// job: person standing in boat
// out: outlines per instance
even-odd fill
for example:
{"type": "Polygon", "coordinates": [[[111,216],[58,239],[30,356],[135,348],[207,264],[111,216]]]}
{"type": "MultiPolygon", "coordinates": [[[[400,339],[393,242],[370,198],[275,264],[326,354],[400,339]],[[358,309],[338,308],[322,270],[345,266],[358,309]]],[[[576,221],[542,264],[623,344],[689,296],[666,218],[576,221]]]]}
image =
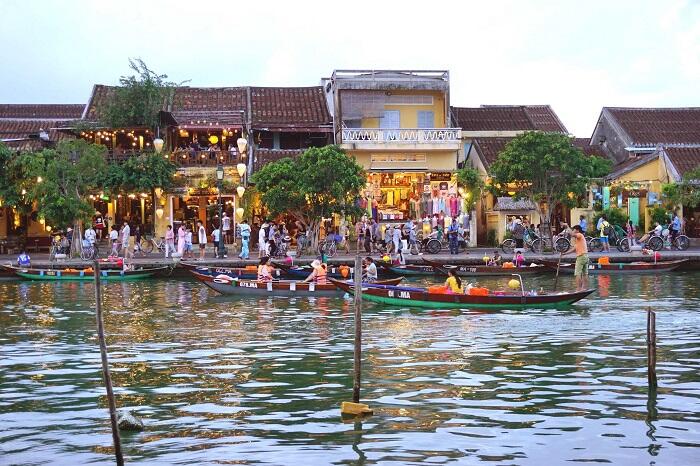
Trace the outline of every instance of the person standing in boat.
{"type": "Polygon", "coordinates": [[[574,273],[576,281],[577,291],[581,291],[588,288],[588,262],[589,262],[587,245],[584,233],[580,225],[574,225],[571,236],[574,241],[574,245],[564,254],[568,254],[575,251],[576,255],[575,271],[574,273]]]}
{"type": "Polygon", "coordinates": [[[327,266],[317,259],[311,263],[313,270],[311,274],[303,282],[313,282],[317,284],[328,284],[327,275],[327,266]]]}
{"type": "Polygon", "coordinates": [[[273,280],[272,272],[273,268],[270,264],[270,257],[265,255],[260,261],[257,272],[257,280],[259,281],[268,282],[273,280]]]}

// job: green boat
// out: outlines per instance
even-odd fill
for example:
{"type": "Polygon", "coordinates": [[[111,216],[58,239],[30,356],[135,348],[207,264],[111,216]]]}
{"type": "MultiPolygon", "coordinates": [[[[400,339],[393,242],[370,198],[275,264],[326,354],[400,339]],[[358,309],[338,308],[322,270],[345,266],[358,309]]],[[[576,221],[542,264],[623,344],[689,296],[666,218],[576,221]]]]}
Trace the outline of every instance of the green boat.
{"type": "MultiPolygon", "coordinates": [[[[26,268],[4,265],[3,269],[13,271],[15,275],[22,278],[31,280],[54,281],[60,280],[65,281],[88,281],[94,279],[94,272],[90,269],[44,269],[26,268]]],[[[162,267],[130,270],[114,269],[104,269],[100,271],[100,276],[102,280],[116,281],[144,279],[153,277],[154,275],[167,269],[167,265],[162,267]]]]}

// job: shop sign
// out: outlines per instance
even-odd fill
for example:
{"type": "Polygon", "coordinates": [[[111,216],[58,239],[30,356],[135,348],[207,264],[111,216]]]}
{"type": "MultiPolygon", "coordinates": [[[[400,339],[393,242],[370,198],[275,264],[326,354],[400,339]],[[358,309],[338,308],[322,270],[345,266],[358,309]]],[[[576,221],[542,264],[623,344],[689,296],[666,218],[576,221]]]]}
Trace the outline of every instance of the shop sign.
{"type": "Polygon", "coordinates": [[[623,199],[634,198],[642,198],[647,196],[647,192],[649,192],[645,189],[631,189],[629,190],[624,190],[622,191],[622,195],[623,199]]]}
{"type": "Polygon", "coordinates": [[[452,177],[452,173],[450,172],[438,172],[436,173],[430,173],[430,181],[433,182],[442,182],[447,181],[447,182],[451,181],[452,177]]]}

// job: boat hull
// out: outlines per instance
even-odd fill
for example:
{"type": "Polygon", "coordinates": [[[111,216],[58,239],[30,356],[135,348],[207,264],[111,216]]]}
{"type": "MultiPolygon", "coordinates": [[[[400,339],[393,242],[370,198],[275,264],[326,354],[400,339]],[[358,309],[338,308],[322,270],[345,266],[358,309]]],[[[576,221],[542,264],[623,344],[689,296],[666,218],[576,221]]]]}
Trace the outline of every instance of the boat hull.
{"type": "MultiPolygon", "coordinates": [[[[195,264],[181,263],[179,264],[189,271],[212,276],[225,275],[234,278],[253,280],[257,279],[257,268],[253,269],[249,269],[237,267],[227,268],[229,267],[216,267],[202,266],[195,264]]],[[[275,274],[278,278],[282,273],[277,269],[275,274]]]]}
{"type": "MultiPolygon", "coordinates": [[[[384,287],[363,287],[362,299],[372,302],[392,305],[438,309],[523,309],[532,308],[537,309],[563,307],[568,306],[590,295],[595,290],[587,290],[570,293],[555,293],[543,295],[527,296],[516,294],[479,296],[455,294],[437,294],[427,293],[424,289],[394,286],[386,286],[384,287]]],[[[336,282],[338,287],[349,293],[354,293],[353,285],[343,282],[336,282]]]]}
{"type": "Polygon", "coordinates": [[[550,273],[551,271],[549,267],[541,265],[513,268],[507,268],[495,266],[477,265],[454,265],[442,264],[425,259],[423,259],[425,263],[433,268],[435,274],[446,275],[448,271],[452,269],[456,270],[458,275],[466,277],[481,276],[510,276],[516,273],[522,275],[531,275],[543,273],[550,273]]]}
{"type": "MultiPolygon", "coordinates": [[[[25,279],[43,281],[89,281],[94,280],[94,273],[91,271],[71,271],[44,269],[14,269],[17,276],[25,279]]],[[[114,281],[129,280],[136,280],[150,278],[156,274],[168,268],[163,266],[162,268],[138,270],[127,271],[119,270],[101,270],[100,276],[102,280],[114,281]]]]}
{"type": "MultiPolygon", "coordinates": [[[[307,283],[300,281],[278,281],[264,282],[253,280],[232,279],[224,275],[217,277],[192,272],[196,278],[210,288],[224,295],[280,297],[342,297],[346,292],[339,289],[334,283],[322,284],[307,283]]],[[[399,284],[402,278],[376,282],[380,284],[399,284]]]]}
{"type": "MultiPolygon", "coordinates": [[[[678,260],[676,261],[669,261],[653,263],[654,262],[613,263],[606,265],[594,263],[589,264],[588,269],[588,274],[653,274],[673,271],[677,269],[687,261],[685,260],[678,260]]],[[[574,274],[574,270],[575,264],[569,263],[562,263],[559,267],[559,273],[574,274]]],[[[553,270],[557,271],[557,262],[551,261],[543,261],[544,265],[553,270]]]]}

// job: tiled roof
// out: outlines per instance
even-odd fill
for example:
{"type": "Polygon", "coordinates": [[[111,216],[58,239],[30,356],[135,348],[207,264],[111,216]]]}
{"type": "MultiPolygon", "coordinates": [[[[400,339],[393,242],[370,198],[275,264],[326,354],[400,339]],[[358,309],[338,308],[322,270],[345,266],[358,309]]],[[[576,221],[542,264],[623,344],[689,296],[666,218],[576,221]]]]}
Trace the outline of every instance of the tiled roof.
{"type": "Polygon", "coordinates": [[[302,153],[304,149],[281,150],[275,149],[271,149],[257,148],[255,151],[254,169],[257,170],[268,163],[276,161],[285,158],[292,158],[297,156],[302,153]]]}
{"type": "Polygon", "coordinates": [[[515,138],[508,137],[481,137],[473,141],[479,154],[480,154],[486,169],[495,161],[498,156],[504,149],[507,144],[515,138]]]}
{"type": "Polygon", "coordinates": [[[607,107],[603,110],[609,112],[631,139],[633,145],[646,146],[653,146],[659,144],[700,144],[700,108],[627,108],[607,107]]]}
{"type": "Polygon", "coordinates": [[[57,127],[57,120],[19,119],[15,120],[5,119],[0,119],[0,139],[9,147],[24,150],[33,150],[43,148],[42,142],[39,138],[39,134],[42,130],[47,132],[49,136],[49,142],[56,142],[70,136],[58,131],[51,129],[57,127]],[[16,139],[19,141],[6,141],[6,140],[16,139]]]}
{"type": "Polygon", "coordinates": [[[61,120],[80,119],[85,106],[82,104],[0,104],[0,119],[41,119],[46,120],[50,119],[61,120]]]}
{"type": "Polygon", "coordinates": [[[573,138],[573,145],[583,150],[584,154],[591,156],[597,156],[605,158],[606,156],[601,146],[599,145],[590,145],[591,138],[573,138]]]}
{"type": "Polygon", "coordinates": [[[664,150],[668,157],[680,176],[682,176],[687,172],[696,168],[700,167],[700,146],[695,147],[665,147],[664,150]]]}
{"type": "Polygon", "coordinates": [[[541,106],[486,106],[469,108],[465,107],[452,107],[452,113],[457,125],[465,131],[515,131],[536,130],[552,132],[568,132],[549,105],[541,106]]]}
{"type": "Polygon", "coordinates": [[[323,89],[319,86],[312,87],[297,87],[293,88],[271,87],[251,87],[252,120],[254,125],[259,126],[267,125],[277,127],[306,126],[332,125],[332,119],[328,110],[323,89]]]}
{"type": "MultiPolygon", "coordinates": [[[[280,127],[301,127],[313,130],[320,126],[332,124],[332,119],[328,110],[323,90],[320,86],[287,88],[273,87],[238,87],[204,88],[182,86],[175,88],[171,99],[163,102],[162,110],[171,112],[178,122],[192,119],[190,114],[195,111],[200,120],[217,121],[226,119],[230,124],[241,124],[243,113],[248,114],[248,92],[251,92],[252,120],[253,126],[280,127]]],[[[115,88],[110,86],[96,85],[88,107],[87,120],[98,120],[115,88]]]]}

